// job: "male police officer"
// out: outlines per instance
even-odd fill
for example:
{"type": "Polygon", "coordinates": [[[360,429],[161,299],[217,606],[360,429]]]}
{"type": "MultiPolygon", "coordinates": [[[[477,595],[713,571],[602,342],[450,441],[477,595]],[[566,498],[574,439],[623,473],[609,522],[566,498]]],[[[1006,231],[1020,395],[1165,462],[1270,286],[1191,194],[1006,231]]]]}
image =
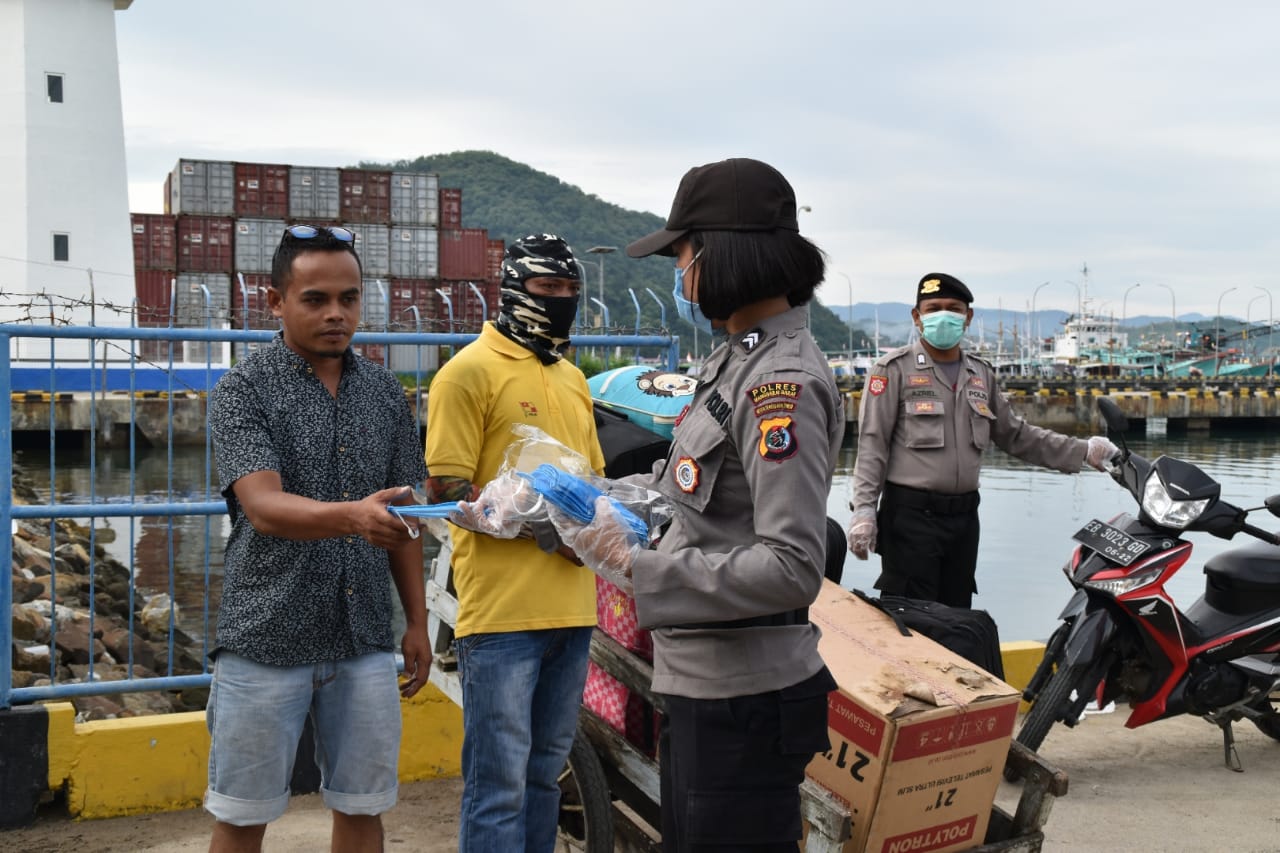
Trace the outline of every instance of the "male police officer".
{"type": "Polygon", "coordinates": [[[929,273],[920,280],[912,316],[921,340],[881,357],[868,376],[861,402],[848,546],[855,556],[865,560],[872,549],[880,553],[882,573],[874,586],[883,592],[968,608],[976,590],[975,573],[979,536],[979,475],[983,452],[991,443],[1028,462],[1073,474],[1086,462],[1098,470],[1118,449],[1103,436],[1079,439],[1027,424],[1000,393],[991,364],[962,350],[960,342],[973,317],[971,292],[961,280],[943,273],[929,273]]]}

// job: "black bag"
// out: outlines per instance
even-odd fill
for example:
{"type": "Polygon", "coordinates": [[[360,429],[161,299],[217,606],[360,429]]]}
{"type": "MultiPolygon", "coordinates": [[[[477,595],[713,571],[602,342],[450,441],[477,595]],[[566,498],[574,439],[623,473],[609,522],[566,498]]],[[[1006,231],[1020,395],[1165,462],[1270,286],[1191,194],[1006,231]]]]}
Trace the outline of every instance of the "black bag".
{"type": "Polygon", "coordinates": [[[854,591],[865,601],[879,608],[892,618],[904,636],[908,636],[914,630],[967,659],[1003,681],[1004,675],[997,625],[987,611],[948,606],[940,603],[894,595],[881,595],[878,600],[854,591]]]}
{"type": "Polygon", "coordinates": [[[651,470],[653,463],[665,457],[670,446],[671,441],[633,422],[625,415],[596,402],[593,407],[599,441],[605,461],[605,475],[613,479],[634,474],[647,473],[651,470]]]}

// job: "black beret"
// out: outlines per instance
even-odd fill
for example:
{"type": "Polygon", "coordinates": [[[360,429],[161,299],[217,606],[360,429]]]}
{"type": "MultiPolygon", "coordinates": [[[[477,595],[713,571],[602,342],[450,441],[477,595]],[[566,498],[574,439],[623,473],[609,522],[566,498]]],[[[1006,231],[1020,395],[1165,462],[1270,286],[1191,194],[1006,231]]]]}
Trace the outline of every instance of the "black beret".
{"type": "Polygon", "coordinates": [[[916,304],[918,305],[922,300],[934,298],[956,298],[970,305],[974,300],[973,295],[967,286],[957,278],[948,274],[933,272],[925,275],[918,284],[916,304]]]}

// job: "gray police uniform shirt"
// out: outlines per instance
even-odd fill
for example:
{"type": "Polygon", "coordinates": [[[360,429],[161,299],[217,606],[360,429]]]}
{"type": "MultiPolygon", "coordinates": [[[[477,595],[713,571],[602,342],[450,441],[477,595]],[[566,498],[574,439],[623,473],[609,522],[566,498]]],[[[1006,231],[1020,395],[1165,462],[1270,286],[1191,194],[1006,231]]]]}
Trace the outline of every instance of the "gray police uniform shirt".
{"type": "Polygon", "coordinates": [[[301,356],[289,349],[278,333],[271,344],[246,356],[220,379],[209,398],[209,419],[217,460],[217,468],[233,526],[227,545],[215,650],[225,649],[263,664],[289,666],[336,660],[394,648],[389,553],[352,534],[314,540],[291,540],[259,533],[248,520],[234,494],[234,482],[251,473],[267,469],[279,472],[284,491],[319,501],[358,500],[385,488],[418,484],[426,474],[416,418],[395,375],[347,349],[335,399],[301,356]]]}
{"type": "Polygon", "coordinates": [[[678,423],[668,458],[656,464],[651,474],[629,478],[665,494],[677,506],[676,516],[654,550],[639,553],[632,572],[639,625],[654,630],[654,691],[699,699],[716,699],[782,689],[814,675],[824,666],[816,648],[820,631],[811,624],[745,627],[705,626],[805,608],[815,600],[824,577],[827,499],[844,429],[843,407],[831,370],[808,330],[808,307],[798,307],[767,319],[750,332],[733,335],[711,354],[700,373],[697,392],[678,423]]]}
{"type": "Polygon", "coordinates": [[[857,452],[854,475],[853,509],[875,508],[885,482],[945,494],[960,494],[978,490],[982,456],[991,443],[1025,461],[1068,473],[1078,472],[1084,461],[1088,441],[1027,424],[1013,409],[998,387],[995,371],[987,361],[963,351],[955,388],[919,341],[880,357],[866,377],[859,411],[857,452]]]}

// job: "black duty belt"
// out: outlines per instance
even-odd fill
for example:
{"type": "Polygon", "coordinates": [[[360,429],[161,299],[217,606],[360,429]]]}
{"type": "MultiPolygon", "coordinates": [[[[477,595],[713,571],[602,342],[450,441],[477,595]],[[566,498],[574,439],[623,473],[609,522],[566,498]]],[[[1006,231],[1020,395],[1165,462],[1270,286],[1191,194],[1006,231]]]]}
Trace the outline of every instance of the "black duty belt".
{"type": "Polygon", "coordinates": [[[709,629],[713,630],[747,628],[752,627],[778,627],[808,624],[808,608],[801,609],[741,619],[716,622],[693,623],[670,626],[679,629],[709,629]]]}
{"type": "Polygon", "coordinates": [[[979,504],[979,492],[975,491],[959,494],[944,494],[891,483],[885,485],[885,497],[898,505],[928,510],[941,514],[964,514],[976,510],[979,504]]]}

